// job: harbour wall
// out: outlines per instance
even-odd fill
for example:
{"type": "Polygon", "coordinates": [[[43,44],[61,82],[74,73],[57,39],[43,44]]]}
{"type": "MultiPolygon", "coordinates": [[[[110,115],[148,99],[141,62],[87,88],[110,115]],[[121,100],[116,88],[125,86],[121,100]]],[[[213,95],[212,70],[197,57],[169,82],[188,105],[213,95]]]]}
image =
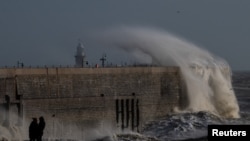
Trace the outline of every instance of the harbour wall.
{"type": "Polygon", "coordinates": [[[176,107],[180,107],[180,94],[182,90],[181,85],[181,75],[179,67],[123,67],[119,68],[4,68],[0,69],[0,106],[2,107],[0,121],[7,126],[15,121],[26,128],[33,117],[43,116],[47,122],[47,127],[52,127],[45,129],[45,136],[50,136],[51,133],[60,135],[62,131],[54,129],[55,123],[55,119],[60,121],[61,124],[74,125],[78,126],[83,130],[91,128],[99,128],[107,124],[116,129],[126,130],[127,129],[140,132],[145,124],[149,121],[163,116],[170,113],[176,107]],[[16,113],[17,118],[11,118],[11,113],[16,113]]]}

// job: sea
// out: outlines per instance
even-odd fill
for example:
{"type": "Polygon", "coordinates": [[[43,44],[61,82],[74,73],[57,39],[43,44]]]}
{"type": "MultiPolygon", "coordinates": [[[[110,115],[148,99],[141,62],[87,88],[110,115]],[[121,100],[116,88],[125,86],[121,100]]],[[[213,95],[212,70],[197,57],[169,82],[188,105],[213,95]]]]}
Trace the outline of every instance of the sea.
{"type": "Polygon", "coordinates": [[[149,137],[148,141],[152,139],[162,141],[175,141],[188,140],[203,141],[207,140],[208,129],[208,125],[213,125],[211,124],[220,125],[250,125],[250,72],[237,71],[239,72],[233,72],[233,89],[235,92],[239,106],[240,112],[239,110],[240,118],[222,118],[208,112],[203,111],[197,112],[191,112],[169,115],[160,120],[150,122],[143,131],[142,134],[144,136],[149,137]]]}

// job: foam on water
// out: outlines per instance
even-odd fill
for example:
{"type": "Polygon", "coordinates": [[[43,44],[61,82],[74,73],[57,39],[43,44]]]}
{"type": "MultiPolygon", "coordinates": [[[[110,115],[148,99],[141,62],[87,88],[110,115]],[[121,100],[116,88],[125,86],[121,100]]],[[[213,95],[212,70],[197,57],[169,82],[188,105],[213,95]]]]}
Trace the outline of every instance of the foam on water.
{"type": "Polygon", "coordinates": [[[221,120],[217,117],[208,113],[204,112],[199,112],[195,113],[186,113],[169,115],[163,119],[151,122],[146,126],[143,132],[143,134],[157,137],[158,139],[165,140],[181,140],[191,138],[201,138],[207,136],[207,125],[210,124],[220,124],[221,120]]]}

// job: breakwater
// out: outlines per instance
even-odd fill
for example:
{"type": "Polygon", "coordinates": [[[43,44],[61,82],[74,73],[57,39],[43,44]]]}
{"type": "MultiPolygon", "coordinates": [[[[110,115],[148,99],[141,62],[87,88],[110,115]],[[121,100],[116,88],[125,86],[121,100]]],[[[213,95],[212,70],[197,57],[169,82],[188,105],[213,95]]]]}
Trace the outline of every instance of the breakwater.
{"type": "MultiPolygon", "coordinates": [[[[107,126],[115,130],[131,130],[140,132],[146,122],[156,118],[161,117],[171,112],[176,107],[180,107],[181,78],[179,67],[123,67],[121,68],[6,68],[0,69],[0,101],[2,117],[0,119],[3,126],[9,126],[14,123],[26,128],[33,117],[38,117],[42,115],[46,120],[46,125],[45,134],[46,138],[52,137],[56,138],[66,136],[66,132],[63,128],[73,124],[82,133],[86,130],[98,128],[102,130],[107,129],[107,126]]],[[[71,125],[71,132],[76,133],[71,125]]],[[[75,136],[85,136],[83,133],[75,136]]]]}

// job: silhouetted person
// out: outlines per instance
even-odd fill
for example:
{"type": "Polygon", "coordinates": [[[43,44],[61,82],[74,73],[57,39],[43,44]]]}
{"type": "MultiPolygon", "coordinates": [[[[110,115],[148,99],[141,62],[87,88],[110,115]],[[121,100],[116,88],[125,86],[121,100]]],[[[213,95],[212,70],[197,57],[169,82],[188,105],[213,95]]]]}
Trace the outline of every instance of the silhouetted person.
{"type": "Polygon", "coordinates": [[[36,140],[38,136],[37,137],[38,133],[38,125],[37,118],[33,118],[33,120],[30,124],[29,129],[29,135],[30,141],[35,141],[36,140]]]}
{"type": "Polygon", "coordinates": [[[38,131],[38,136],[37,141],[42,141],[43,131],[45,127],[45,121],[43,117],[42,116],[39,118],[38,131]]]}

